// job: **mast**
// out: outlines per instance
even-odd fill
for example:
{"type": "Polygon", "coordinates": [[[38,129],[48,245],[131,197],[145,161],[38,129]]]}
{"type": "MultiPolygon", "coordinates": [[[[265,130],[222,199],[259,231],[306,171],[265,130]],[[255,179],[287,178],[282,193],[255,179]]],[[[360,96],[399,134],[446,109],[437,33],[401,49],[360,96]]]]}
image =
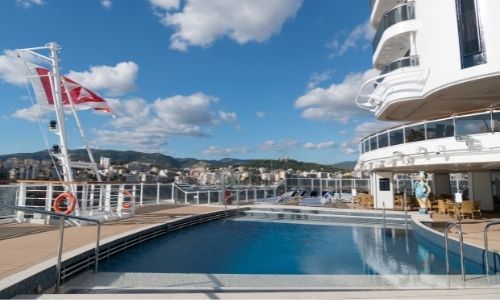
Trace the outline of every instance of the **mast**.
{"type": "Polygon", "coordinates": [[[59,136],[60,148],[61,153],[55,155],[61,162],[63,171],[64,181],[69,182],[73,182],[73,176],[70,164],[68,151],[66,130],[65,128],[64,111],[61,90],[61,81],[59,68],[58,53],[60,49],[59,45],[53,42],[46,45],[50,51],[50,59],[53,75],[49,77],[52,86],[54,101],[55,112],[58,124],[57,128],[55,129],[55,133],[59,136]]]}

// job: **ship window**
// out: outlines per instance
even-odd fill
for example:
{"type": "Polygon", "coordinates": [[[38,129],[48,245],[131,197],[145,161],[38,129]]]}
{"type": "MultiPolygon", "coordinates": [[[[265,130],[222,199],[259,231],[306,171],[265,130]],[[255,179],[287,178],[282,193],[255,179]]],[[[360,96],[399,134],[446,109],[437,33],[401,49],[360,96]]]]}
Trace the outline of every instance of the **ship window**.
{"type": "Polygon", "coordinates": [[[486,57],[482,41],[481,28],[478,15],[477,0],[456,0],[458,23],[458,29],[461,57],[462,69],[481,64],[486,63],[486,57]]]}
{"type": "Polygon", "coordinates": [[[424,124],[414,126],[405,128],[405,141],[406,143],[411,142],[413,142],[425,140],[425,128],[424,124]]]}
{"type": "Polygon", "coordinates": [[[500,132],[500,112],[495,112],[492,114],[493,122],[493,128],[494,132],[500,132]]]}
{"type": "Polygon", "coordinates": [[[388,146],[388,133],[383,133],[378,136],[378,144],[379,148],[383,148],[388,146]]]}
{"type": "Polygon", "coordinates": [[[488,114],[484,114],[464,117],[456,118],[456,135],[472,134],[485,133],[491,133],[491,116],[488,112],[488,114]]]}
{"type": "Polygon", "coordinates": [[[448,120],[444,120],[433,122],[427,123],[427,139],[431,139],[440,138],[450,137],[454,136],[454,128],[453,119],[446,119],[448,120]]]}
{"type": "Polygon", "coordinates": [[[374,136],[370,138],[370,149],[372,150],[376,150],[378,148],[377,143],[377,136],[374,136]]]}
{"type": "Polygon", "coordinates": [[[369,144],[369,140],[367,139],[365,140],[364,140],[363,144],[364,152],[366,152],[370,151],[369,144]]]}
{"type": "Polygon", "coordinates": [[[390,145],[392,146],[396,145],[404,143],[403,142],[403,138],[404,134],[403,133],[403,129],[399,129],[397,130],[392,131],[389,133],[390,139],[390,145]]]}

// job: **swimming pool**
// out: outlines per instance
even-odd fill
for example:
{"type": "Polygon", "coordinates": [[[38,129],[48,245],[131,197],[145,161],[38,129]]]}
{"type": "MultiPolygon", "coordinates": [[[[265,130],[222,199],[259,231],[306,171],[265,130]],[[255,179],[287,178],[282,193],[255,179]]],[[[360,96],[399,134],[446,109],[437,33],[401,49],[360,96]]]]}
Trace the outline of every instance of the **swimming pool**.
{"type": "MultiPolygon", "coordinates": [[[[389,275],[446,274],[443,250],[430,244],[419,243],[413,238],[412,231],[401,228],[384,228],[380,226],[359,226],[337,225],[325,223],[306,223],[254,220],[247,218],[236,218],[211,222],[177,231],[133,247],[102,262],[99,271],[110,272],[182,273],[245,274],[339,275],[389,275]]],[[[466,261],[467,274],[481,274],[483,269],[479,265],[466,261]]],[[[451,274],[459,274],[459,258],[451,254],[451,274]]]]}

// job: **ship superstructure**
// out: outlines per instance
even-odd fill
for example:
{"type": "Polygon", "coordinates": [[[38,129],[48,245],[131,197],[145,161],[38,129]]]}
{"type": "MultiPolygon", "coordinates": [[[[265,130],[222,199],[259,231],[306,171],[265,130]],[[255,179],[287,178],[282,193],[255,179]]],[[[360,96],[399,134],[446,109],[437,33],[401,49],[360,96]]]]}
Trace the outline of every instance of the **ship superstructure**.
{"type": "Polygon", "coordinates": [[[438,1],[416,0],[412,1],[372,0],[371,24],[376,31],[373,41],[373,64],[381,73],[363,84],[356,100],[358,106],[372,111],[379,120],[398,121],[405,124],[372,134],[362,139],[359,149],[360,153],[357,170],[370,174],[372,193],[375,199],[375,207],[393,207],[395,190],[393,179],[398,173],[415,173],[421,171],[432,173],[433,194],[454,194],[451,184],[450,173],[464,173],[468,179],[468,197],[481,202],[481,209],[493,210],[500,194],[500,39],[498,33],[500,26],[500,1],[482,0],[442,0],[438,1]]]}

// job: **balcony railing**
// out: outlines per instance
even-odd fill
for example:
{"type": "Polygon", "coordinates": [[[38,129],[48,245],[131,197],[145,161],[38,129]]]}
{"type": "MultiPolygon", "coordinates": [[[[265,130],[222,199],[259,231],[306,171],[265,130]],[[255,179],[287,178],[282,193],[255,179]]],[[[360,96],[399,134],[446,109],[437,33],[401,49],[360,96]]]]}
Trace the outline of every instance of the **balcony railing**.
{"type": "Polygon", "coordinates": [[[403,125],[371,135],[363,139],[360,143],[360,152],[364,153],[375,150],[396,145],[435,139],[441,138],[454,137],[458,140],[460,138],[471,134],[492,133],[500,132],[500,111],[494,110],[490,110],[480,113],[471,113],[458,116],[423,122],[403,125]]]}
{"type": "Polygon", "coordinates": [[[401,68],[419,66],[419,56],[417,55],[411,55],[413,56],[409,56],[401,58],[390,63],[386,65],[380,74],[381,75],[383,75],[401,68]]]}
{"type": "Polygon", "coordinates": [[[400,5],[385,13],[378,27],[372,43],[373,48],[373,52],[375,52],[377,48],[381,38],[385,30],[391,26],[397,23],[413,19],[415,19],[414,2],[409,2],[400,5]]]}

